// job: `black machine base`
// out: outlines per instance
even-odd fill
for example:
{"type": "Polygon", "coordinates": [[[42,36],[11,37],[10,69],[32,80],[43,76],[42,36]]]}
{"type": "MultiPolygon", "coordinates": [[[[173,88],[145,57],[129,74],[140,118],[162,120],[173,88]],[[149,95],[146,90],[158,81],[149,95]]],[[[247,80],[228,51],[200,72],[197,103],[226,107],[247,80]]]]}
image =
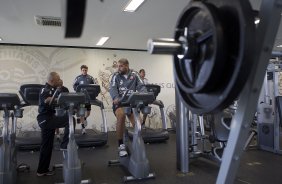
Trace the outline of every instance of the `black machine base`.
{"type": "Polygon", "coordinates": [[[21,134],[23,135],[18,135],[16,138],[16,144],[19,150],[28,151],[33,150],[38,150],[40,149],[41,141],[41,131],[26,131],[21,134]]]}
{"type": "MultiPolygon", "coordinates": [[[[154,179],[155,177],[155,173],[149,173],[148,176],[140,178],[137,178],[131,175],[129,176],[125,176],[124,175],[123,180],[124,184],[126,182],[137,181],[150,179],[154,179]]],[[[108,161],[108,166],[124,165],[128,165],[129,159],[126,158],[128,157],[121,157],[120,160],[112,160],[108,161]]]]}
{"type": "MultiPolygon", "coordinates": [[[[169,134],[167,130],[161,129],[155,129],[149,128],[145,127],[147,128],[142,128],[141,133],[142,137],[144,141],[144,143],[152,143],[163,142],[169,139],[169,134]]],[[[134,128],[130,127],[128,127],[128,134],[130,139],[132,139],[134,131],[134,128]]]]}
{"type": "Polygon", "coordinates": [[[80,129],[76,129],[78,130],[75,130],[75,138],[76,142],[79,147],[91,147],[102,146],[106,144],[107,144],[108,136],[108,134],[106,133],[102,133],[99,131],[98,131],[91,129],[86,129],[86,134],[82,134],[80,129]]]}

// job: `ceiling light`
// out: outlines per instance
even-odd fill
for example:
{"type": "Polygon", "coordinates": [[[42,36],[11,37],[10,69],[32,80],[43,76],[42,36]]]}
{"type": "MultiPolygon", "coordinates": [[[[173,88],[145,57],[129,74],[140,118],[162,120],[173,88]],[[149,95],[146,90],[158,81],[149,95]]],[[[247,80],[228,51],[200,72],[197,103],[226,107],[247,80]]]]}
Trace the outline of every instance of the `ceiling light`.
{"type": "Polygon", "coordinates": [[[145,0],[130,0],[130,1],[126,6],[123,11],[130,12],[135,12],[141,5],[145,0]]]}
{"type": "Polygon", "coordinates": [[[261,19],[257,18],[256,17],[255,24],[259,24],[260,20],[261,19]]]}
{"type": "Polygon", "coordinates": [[[0,41],[4,41],[3,40],[0,36],[0,41]]]}
{"type": "Polygon", "coordinates": [[[99,41],[98,41],[96,45],[98,46],[102,46],[109,38],[110,37],[101,37],[99,41]]]}
{"type": "Polygon", "coordinates": [[[279,45],[276,47],[281,48],[282,48],[282,45],[279,45]]]}

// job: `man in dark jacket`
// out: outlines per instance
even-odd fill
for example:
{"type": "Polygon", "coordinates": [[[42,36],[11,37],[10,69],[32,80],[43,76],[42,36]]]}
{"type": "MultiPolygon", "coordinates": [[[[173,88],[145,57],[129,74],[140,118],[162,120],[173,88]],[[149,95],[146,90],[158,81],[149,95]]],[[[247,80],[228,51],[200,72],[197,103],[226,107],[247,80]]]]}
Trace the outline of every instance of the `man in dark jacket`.
{"type": "MultiPolygon", "coordinates": [[[[81,75],[80,75],[76,77],[73,85],[74,91],[78,91],[76,89],[79,84],[95,84],[95,80],[94,79],[91,75],[87,74],[88,70],[88,66],[84,65],[83,65],[80,67],[81,71],[81,75]]],[[[87,109],[87,113],[85,117],[77,120],[79,124],[80,123],[81,123],[82,129],[82,134],[86,134],[86,132],[85,128],[87,124],[87,120],[86,120],[90,115],[91,110],[91,106],[92,105],[89,104],[85,105],[85,107],[87,109]]]]}
{"type": "Polygon", "coordinates": [[[47,81],[44,88],[42,88],[39,99],[39,103],[37,120],[39,125],[41,129],[41,135],[42,139],[41,143],[39,161],[37,171],[37,176],[45,176],[52,175],[55,173],[49,170],[49,167],[52,154],[53,144],[55,133],[55,128],[65,128],[63,140],[61,144],[61,149],[66,149],[69,139],[68,140],[69,132],[69,122],[67,114],[61,117],[55,116],[55,105],[51,101],[57,98],[61,91],[61,80],[59,74],[55,72],[48,73],[47,81]]]}
{"type": "MultiPolygon", "coordinates": [[[[116,72],[113,76],[111,80],[110,90],[110,94],[112,98],[113,102],[113,110],[117,119],[117,123],[116,128],[118,142],[119,148],[119,156],[122,157],[127,156],[128,154],[123,143],[123,135],[125,127],[125,120],[126,116],[123,110],[123,109],[120,105],[120,101],[123,95],[127,93],[128,96],[132,93],[137,91],[144,92],[146,91],[146,89],[143,82],[138,73],[134,71],[129,69],[129,64],[128,60],[123,58],[118,61],[118,72],[116,72]]],[[[133,126],[134,126],[134,120],[133,115],[131,115],[130,120],[133,126]]]]}

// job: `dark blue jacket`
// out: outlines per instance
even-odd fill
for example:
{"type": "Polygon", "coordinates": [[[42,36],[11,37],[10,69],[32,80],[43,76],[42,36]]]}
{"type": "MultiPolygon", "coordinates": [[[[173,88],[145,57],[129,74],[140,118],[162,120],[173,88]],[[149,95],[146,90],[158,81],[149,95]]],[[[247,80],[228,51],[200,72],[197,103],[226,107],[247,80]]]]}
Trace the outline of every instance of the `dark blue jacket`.
{"type": "Polygon", "coordinates": [[[76,77],[74,82],[73,87],[74,91],[76,91],[77,86],[80,84],[95,84],[95,81],[93,77],[87,74],[88,75],[80,75],[76,77]]]}

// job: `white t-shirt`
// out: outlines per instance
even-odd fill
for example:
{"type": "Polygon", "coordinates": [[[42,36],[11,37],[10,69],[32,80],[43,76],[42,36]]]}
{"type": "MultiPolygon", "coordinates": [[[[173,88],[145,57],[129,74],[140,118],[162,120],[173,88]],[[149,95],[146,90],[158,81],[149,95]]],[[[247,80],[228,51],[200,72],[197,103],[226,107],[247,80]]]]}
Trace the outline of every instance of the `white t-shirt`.
{"type": "Polygon", "coordinates": [[[145,85],[148,84],[149,84],[148,79],[146,78],[144,78],[143,81],[145,85]]]}

